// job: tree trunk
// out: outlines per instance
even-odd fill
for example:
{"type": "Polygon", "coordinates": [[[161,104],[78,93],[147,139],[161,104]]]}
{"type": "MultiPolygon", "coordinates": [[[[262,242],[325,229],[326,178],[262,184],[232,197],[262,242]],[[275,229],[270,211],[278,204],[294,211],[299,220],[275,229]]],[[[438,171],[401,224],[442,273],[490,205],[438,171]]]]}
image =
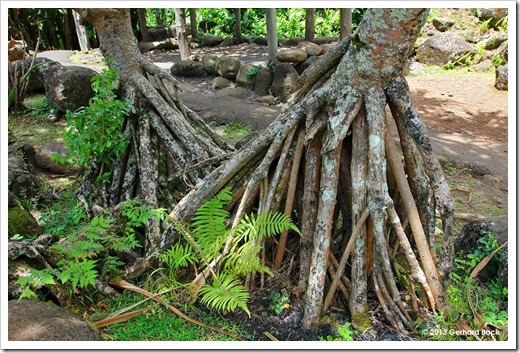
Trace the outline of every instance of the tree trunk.
{"type": "Polygon", "coordinates": [[[186,31],[186,25],[185,8],[175,8],[175,19],[179,48],[179,52],[182,60],[186,60],[191,54],[186,31]]]}
{"type": "Polygon", "coordinates": [[[198,36],[197,31],[198,33],[197,26],[197,22],[196,9],[194,8],[190,8],[189,11],[190,15],[190,19],[191,33],[193,39],[197,39],[198,36]]]}
{"type": "MultiPolygon", "coordinates": [[[[142,199],[145,204],[154,207],[173,199],[173,192],[186,192],[190,186],[196,184],[216,166],[215,162],[224,157],[232,148],[219,138],[203,120],[183,105],[177,94],[177,81],[165,70],[161,69],[141,55],[133,36],[128,9],[74,9],[95,27],[99,37],[101,51],[105,57],[112,59],[113,65],[119,74],[120,86],[124,96],[133,102],[134,112],[125,122],[125,136],[128,142],[127,148],[112,165],[93,168],[87,175],[80,191],[80,196],[84,204],[92,205],[92,193],[96,196],[94,202],[107,207],[113,207],[127,199],[137,197],[142,199]],[[95,192],[94,181],[101,170],[111,170],[111,183],[104,192],[95,192]],[[164,159],[158,160],[159,153],[166,154],[174,162],[166,168],[163,164],[160,169],[158,163],[165,164],[164,159]],[[158,187],[160,179],[175,187],[158,187]],[[168,90],[165,84],[173,87],[168,90]]],[[[149,257],[161,247],[161,233],[158,224],[151,221],[148,225],[144,256],[149,257]]]]}
{"type": "Polygon", "coordinates": [[[268,61],[275,63],[277,62],[276,58],[276,54],[278,47],[277,27],[276,24],[276,9],[272,8],[268,8],[266,11],[266,21],[267,31],[268,53],[268,61]]]}
{"type": "Polygon", "coordinates": [[[145,42],[150,42],[150,38],[148,32],[147,24],[146,19],[146,9],[142,8],[138,8],[137,10],[139,22],[139,25],[142,36],[142,40],[145,42]]]}
{"type": "Polygon", "coordinates": [[[350,8],[344,8],[340,9],[340,39],[342,39],[351,34],[352,28],[352,9],[350,8]]]}
{"type": "Polygon", "coordinates": [[[308,8],[306,9],[305,30],[305,39],[306,41],[310,41],[314,40],[315,34],[315,9],[313,8],[308,8]]]}
{"type": "MultiPolygon", "coordinates": [[[[133,39],[127,9],[78,9],[96,27],[104,55],[113,59],[125,94],[134,101],[135,114],[128,118],[125,129],[130,142],[128,148],[112,166],[109,206],[136,195],[128,186],[137,184],[136,192],[148,205],[157,206],[159,196],[158,189],[157,156],[165,147],[175,170],[170,173],[190,185],[191,191],[177,203],[170,214],[173,219],[189,221],[200,205],[226,186],[233,186],[232,225],[237,225],[245,214],[255,210],[270,211],[284,206],[282,202],[272,202],[272,196],[289,203],[296,202],[296,209],[301,210],[300,270],[299,283],[305,288],[304,327],[313,331],[317,329],[323,309],[327,307],[338,285],[348,299],[354,327],[364,329],[368,325],[369,296],[378,301],[390,324],[403,333],[412,328],[404,291],[426,293],[420,310],[442,310],[446,308],[442,283],[449,273],[451,262],[450,250],[453,200],[420,118],[413,107],[402,71],[428,13],[426,9],[370,9],[352,37],[346,38],[324,55],[300,77],[302,87],[288,103],[289,107],[271,125],[219,166],[214,162],[226,152],[226,146],[215,137],[210,141],[193,127],[198,123],[208,136],[215,136],[195,113],[183,106],[178,97],[169,95],[164,86],[163,79],[177,87],[175,79],[141,56],[133,39]],[[432,205],[438,209],[444,225],[443,246],[440,256],[432,256],[434,239],[428,230],[433,218],[432,205]],[[402,274],[409,274],[412,285],[403,287],[395,273],[392,264],[401,259],[402,274]],[[399,131],[400,147],[394,144],[387,127],[395,122],[399,131]],[[334,261],[329,294],[324,292],[330,258],[342,260],[334,261]],[[294,198],[295,185],[304,185],[303,198],[294,198]],[[344,277],[345,268],[351,268],[350,282],[344,277]],[[152,75],[156,89],[144,75],[152,75]],[[392,115],[386,116],[385,107],[388,103],[392,115]],[[404,166],[399,156],[399,148],[403,152],[404,166]],[[424,195],[431,195],[425,208],[424,195]],[[280,176],[290,170],[291,178],[280,176]],[[293,163],[303,165],[292,170],[293,163]],[[392,248],[402,251],[394,255],[392,248]]],[[[174,241],[172,228],[158,233],[157,224],[148,224],[145,256],[166,250],[174,241]]],[[[231,232],[221,254],[210,261],[191,283],[190,293],[196,294],[212,270],[229,251],[233,236],[231,232]]],[[[275,267],[280,267],[284,252],[279,249],[275,267]]],[[[274,9],[268,9],[268,23],[272,23],[274,9]]],[[[290,238],[277,243],[281,247],[291,242],[290,238]]],[[[101,168],[92,168],[89,173],[95,176],[101,168]]]]}
{"type": "Polygon", "coordinates": [[[73,15],[76,31],[79,44],[80,48],[81,51],[85,51],[89,50],[89,46],[88,39],[86,33],[85,26],[80,22],[82,21],[79,13],[74,13],[73,15]]]}
{"type": "MultiPolygon", "coordinates": [[[[306,289],[303,325],[308,330],[316,330],[323,310],[325,282],[331,252],[351,269],[349,307],[355,328],[366,328],[370,323],[368,316],[369,283],[373,284],[374,293],[392,326],[403,332],[411,329],[413,324],[404,303],[407,299],[401,293],[406,290],[396,278],[392,264],[397,259],[389,249],[397,247],[403,250],[396,255],[408,262],[407,273],[418,286],[411,286],[412,290],[426,293],[425,309],[442,310],[446,307],[441,281],[448,276],[451,262],[450,243],[453,203],[447,185],[419,117],[412,106],[402,71],[428,13],[426,9],[370,9],[353,36],[345,39],[325,55],[302,76],[302,88],[289,102],[290,108],[246,146],[239,150],[224,164],[213,171],[173,209],[170,216],[188,221],[198,207],[247,168],[253,172],[236,196],[240,200],[233,208],[233,224],[237,224],[241,217],[256,208],[268,211],[271,207],[255,195],[262,184],[286,194],[286,202],[291,202],[293,189],[277,181],[272,171],[289,169],[293,158],[302,158],[303,170],[298,176],[305,192],[296,209],[301,209],[300,285],[306,289]],[[426,188],[433,197],[425,202],[430,205],[434,197],[444,223],[444,247],[438,262],[432,254],[431,242],[425,229],[433,220],[436,212],[426,212],[422,206],[425,193],[413,192],[426,188]],[[387,126],[393,121],[400,126],[400,139],[415,148],[403,147],[405,167],[400,160],[387,126]],[[428,178],[413,178],[404,174],[411,162],[421,167],[428,178]],[[344,223],[340,228],[350,230],[341,240],[335,214],[341,214],[344,223]],[[304,150],[300,154],[298,144],[300,133],[304,134],[304,150]],[[387,178],[398,186],[390,193],[387,178]],[[393,119],[385,113],[387,103],[391,106],[393,119]],[[417,180],[429,180],[427,185],[416,186],[417,180]],[[287,144],[295,146],[285,156],[287,144]],[[334,244],[344,244],[339,250],[334,244]],[[412,234],[413,243],[406,238],[412,234]],[[407,220],[398,218],[403,214],[407,220]]],[[[211,270],[227,252],[220,255],[193,280],[191,293],[196,293],[211,270]]],[[[342,276],[343,268],[337,268],[327,297],[328,305],[342,276]]],[[[274,268],[280,268],[278,255],[274,268]]],[[[285,238],[277,245],[285,246],[285,238]]]]}
{"type": "Polygon", "coordinates": [[[242,39],[241,20],[241,9],[239,8],[234,8],[233,11],[234,11],[235,25],[235,36],[237,44],[238,44],[242,43],[242,39]]]}

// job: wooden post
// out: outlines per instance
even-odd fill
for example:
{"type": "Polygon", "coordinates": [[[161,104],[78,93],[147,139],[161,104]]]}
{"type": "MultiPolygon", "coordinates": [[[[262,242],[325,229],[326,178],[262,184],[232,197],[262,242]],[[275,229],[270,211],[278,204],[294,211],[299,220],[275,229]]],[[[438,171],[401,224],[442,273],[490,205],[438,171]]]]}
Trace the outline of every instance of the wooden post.
{"type": "Polygon", "coordinates": [[[73,12],[73,16],[79,43],[81,52],[82,51],[88,51],[90,48],[87,37],[86,32],[85,26],[81,24],[82,18],[81,20],[81,16],[76,12],[73,12]]]}
{"type": "Polygon", "coordinates": [[[186,34],[186,29],[185,8],[175,8],[175,19],[177,35],[179,48],[179,52],[182,60],[186,60],[191,54],[186,34]]]}
{"type": "Polygon", "coordinates": [[[340,39],[342,39],[351,34],[352,28],[352,9],[350,8],[344,8],[340,9],[340,39]]]}
{"type": "Polygon", "coordinates": [[[189,10],[190,20],[191,34],[193,39],[196,39],[197,37],[197,24],[196,9],[194,8],[190,8],[189,10]]]}
{"type": "Polygon", "coordinates": [[[268,61],[271,62],[276,63],[276,55],[278,43],[277,37],[276,14],[276,8],[267,8],[266,11],[267,33],[268,51],[268,61]]]}
{"type": "Polygon", "coordinates": [[[150,42],[150,38],[148,32],[146,20],[146,9],[144,8],[138,8],[137,11],[139,20],[139,24],[142,36],[142,40],[145,42],[150,42]]]}
{"type": "Polygon", "coordinates": [[[306,9],[305,30],[305,39],[306,41],[310,41],[314,40],[315,34],[315,10],[316,9],[312,8],[310,9],[306,9]]]}
{"type": "Polygon", "coordinates": [[[242,42],[241,23],[241,13],[240,8],[236,8],[232,10],[234,10],[235,24],[235,36],[237,44],[243,43],[242,42]]]}

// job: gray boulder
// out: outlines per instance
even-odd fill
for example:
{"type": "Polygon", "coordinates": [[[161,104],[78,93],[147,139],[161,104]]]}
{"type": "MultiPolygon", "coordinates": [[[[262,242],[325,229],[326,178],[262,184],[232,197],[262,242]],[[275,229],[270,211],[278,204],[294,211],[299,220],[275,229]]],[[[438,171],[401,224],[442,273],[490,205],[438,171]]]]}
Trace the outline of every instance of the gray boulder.
{"type": "Polygon", "coordinates": [[[160,41],[144,42],[142,42],[138,43],[138,47],[141,53],[143,53],[154,50],[174,50],[179,48],[177,38],[168,38],[160,41]]]}
{"type": "Polygon", "coordinates": [[[8,339],[14,341],[97,341],[101,340],[99,332],[86,322],[70,311],[50,303],[45,303],[32,300],[10,300],[8,303],[8,339]]]}
{"type": "Polygon", "coordinates": [[[255,81],[255,77],[258,72],[259,69],[254,65],[250,64],[244,64],[242,65],[241,65],[236,77],[236,82],[239,86],[252,90],[254,86],[255,81]]]}
{"type": "Polygon", "coordinates": [[[270,105],[275,105],[276,103],[276,98],[270,95],[266,95],[264,96],[260,96],[255,99],[256,102],[261,104],[270,105]]]}
{"type": "Polygon", "coordinates": [[[69,110],[74,111],[79,108],[84,106],[88,106],[89,101],[94,95],[91,85],[91,79],[98,74],[93,70],[89,68],[80,66],[67,66],[54,65],[46,67],[44,74],[44,81],[45,93],[50,105],[62,112],[69,110]]]}
{"type": "Polygon", "coordinates": [[[300,48],[292,48],[294,49],[279,50],[276,54],[276,59],[280,62],[286,62],[299,63],[304,61],[307,59],[307,55],[306,51],[300,48]]]}
{"type": "Polygon", "coordinates": [[[262,67],[264,68],[260,68],[255,78],[254,85],[254,92],[259,96],[264,96],[268,95],[270,90],[273,79],[273,74],[271,70],[266,67],[262,67]]]}
{"type": "Polygon", "coordinates": [[[218,75],[216,66],[218,62],[219,58],[218,56],[210,54],[203,55],[202,62],[205,70],[211,74],[214,75],[218,75]]]}
{"type": "Polygon", "coordinates": [[[176,33],[176,29],[174,25],[169,25],[171,26],[162,26],[152,27],[148,28],[148,33],[151,41],[161,41],[165,40],[169,38],[176,38],[177,34],[176,33]]]}
{"type": "Polygon", "coordinates": [[[39,181],[29,170],[28,166],[24,159],[19,156],[18,149],[11,146],[9,146],[8,167],[8,189],[12,195],[13,200],[31,198],[37,195],[39,190],[39,181]]]}
{"type": "Polygon", "coordinates": [[[497,50],[498,55],[506,62],[508,62],[508,41],[506,40],[505,42],[501,44],[499,48],[497,50]]]}
{"type": "Polygon", "coordinates": [[[321,46],[317,44],[311,42],[305,41],[298,43],[297,47],[304,50],[306,52],[308,57],[315,56],[317,56],[321,54],[323,50],[321,46]]]}
{"type": "Polygon", "coordinates": [[[263,37],[257,37],[252,40],[252,42],[255,44],[260,45],[267,46],[267,38],[263,37]]]}
{"type": "Polygon", "coordinates": [[[200,43],[205,46],[215,46],[223,42],[223,38],[215,36],[207,35],[205,35],[200,37],[200,43]]]}
{"type": "Polygon", "coordinates": [[[486,59],[474,66],[475,71],[477,71],[481,72],[486,71],[492,67],[493,65],[492,61],[488,59],[486,59]]]}
{"type": "Polygon", "coordinates": [[[281,102],[287,102],[291,94],[300,88],[298,81],[299,76],[296,70],[291,63],[280,63],[277,64],[274,72],[273,77],[272,89],[275,96],[279,97],[281,102]]]}
{"type": "Polygon", "coordinates": [[[61,157],[66,157],[68,154],[68,148],[63,144],[55,143],[51,143],[37,149],[35,149],[34,160],[36,167],[46,170],[52,173],[59,174],[70,174],[78,172],[79,168],[75,165],[65,164],[53,161],[53,155],[55,154],[61,157]]]}
{"type": "Polygon", "coordinates": [[[208,74],[204,67],[203,63],[195,61],[187,60],[183,60],[185,61],[180,61],[175,63],[171,66],[170,71],[174,76],[189,77],[206,77],[208,74]]]}
{"type": "Polygon", "coordinates": [[[501,44],[507,41],[508,37],[507,33],[505,33],[499,32],[494,35],[488,39],[484,42],[484,48],[487,50],[493,50],[499,48],[501,44]]]}
{"type": "Polygon", "coordinates": [[[508,64],[497,67],[495,73],[495,87],[499,90],[508,90],[508,64]]]}
{"type": "MultiPolygon", "coordinates": [[[[35,60],[34,65],[29,77],[27,85],[27,93],[36,92],[44,92],[45,88],[44,83],[44,75],[46,66],[60,66],[61,64],[57,62],[47,58],[41,57],[37,57],[35,60]]],[[[28,72],[33,59],[18,60],[10,63],[10,70],[17,73],[17,77],[20,79],[24,74],[28,72]]],[[[9,80],[9,90],[12,83],[9,80]]]]}
{"type": "MultiPolygon", "coordinates": [[[[508,239],[508,219],[506,215],[501,217],[492,217],[473,221],[466,224],[457,236],[454,243],[455,251],[463,256],[472,253],[481,245],[479,240],[488,233],[491,233],[500,245],[504,244],[508,239]]],[[[506,246],[502,251],[496,254],[492,260],[495,264],[495,266],[491,263],[488,265],[491,270],[495,269],[496,273],[495,278],[498,278],[504,286],[508,286],[508,247],[506,246]]]]}
{"type": "Polygon", "coordinates": [[[15,235],[19,234],[24,237],[36,237],[42,233],[43,229],[38,223],[31,213],[25,209],[18,207],[12,207],[8,209],[8,237],[10,238],[15,235]]]}
{"type": "Polygon", "coordinates": [[[233,83],[234,82],[223,77],[218,76],[213,79],[211,84],[213,90],[218,90],[230,87],[234,87],[236,85],[233,83]]]}
{"type": "Polygon", "coordinates": [[[445,18],[434,18],[432,21],[432,23],[435,28],[436,29],[441,32],[445,32],[446,31],[454,25],[455,23],[453,20],[445,18]]]}
{"type": "Polygon", "coordinates": [[[459,59],[464,55],[468,53],[472,53],[475,51],[473,45],[465,41],[464,37],[455,33],[441,33],[433,36],[424,41],[417,49],[417,61],[426,64],[438,65],[441,66],[451,61],[455,61],[459,59]]]}
{"type": "Polygon", "coordinates": [[[220,44],[221,47],[237,45],[238,44],[240,44],[236,38],[231,38],[227,37],[229,38],[224,38],[220,44]]]}
{"type": "Polygon", "coordinates": [[[508,15],[508,8],[480,8],[478,9],[471,9],[470,12],[475,16],[482,22],[489,21],[488,24],[490,28],[496,28],[500,21],[508,15]]]}
{"type": "Polygon", "coordinates": [[[298,64],[295,67],[299,75],[300,75],[315,62],[319,60],[319,57],[317,56],[309,56],[305,61],[298,64]]]}
{"type": "Polygon", "coordinates": [[[220,57],[216,66],[217,72],[222,77],[230,79],[235,79],[242,64],[242,62],[238,59],[231,57],[222,56],[220,57]]]}

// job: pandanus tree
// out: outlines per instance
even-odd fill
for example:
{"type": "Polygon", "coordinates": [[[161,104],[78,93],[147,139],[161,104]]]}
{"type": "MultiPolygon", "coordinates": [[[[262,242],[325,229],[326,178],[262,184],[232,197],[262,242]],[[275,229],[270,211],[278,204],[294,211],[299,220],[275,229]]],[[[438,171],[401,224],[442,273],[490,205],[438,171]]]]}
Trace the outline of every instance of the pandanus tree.
{"type": "MultiPolygon", "coordinates": [[[[247,213],[282,209],[299,224],[302,236],[283,233],[277,241],[264,241],[263,261],[277,271],[296,257],[299,270],[299,286],[305,289],[304,328],[316,330],[321,314],[327,310],[338,286],[348,302],[354,326],[362,327],[367,318],[369,294],[377,297],[391,325],[403,332],[411,328],[410,310],[442,310],[447,306],[443,293],[443,283],[448,277],[451,264],[450,242],[453,202],[439,163],[434,155],[425,127],[413,106],[403,70],[428,13],[426,9],[370,9],[353,35],[342,40],[300,77],[301,89],[295,93],[288,106],[271,125],[238,151],[233,151],[192,111],[183,105],[177,93],[177,81],[140,54],[132,34],[128,9],[76,9],[80,14],[96,27],[103,54],[112,59],[120,77],[123,94],[134,101],[134,111],[124,127],[130,146],[112,166],[112,180],[105,197],[107,206],[113,206],[125,198],[139,196],[150,206],[158,205],[159,181],[164,180],[190,191],[171,207],[171,218],[188,222],[199,206],[225,187],[231,187],[233,196],[229,208],[233,226],[247,213]],[[442,221],[442,237],[436,238],[437,213],[442,221]],[[168,168],[158,168],[158,162],[168,158],[168,168]],[[404,303],[403,290],[408,292],[411,303],[404,303]],[[396,141],[390,133],[394,124],[398,133],[396,141]],[[131,190],[124,189],[136,183],[140,186],[131,190]],[[165,82],[173,86],[173,91],[166,88],[165,82]],[[325,286],[328,273],[331,285],[325,286]]],[[[148,225],[146,256],[163,251],[175,241],[174,232],[170,227],[161,232],[158,223],[148,225]]],[[[231,232],[221,254],[206,264],[193,281],[189,292],[196,294],[212,270],[230,250],[233,237],[231,232]]],[[[99,167],[92,167],[90,174],[99,173],[99,167]]],[[[255,277],[250,277],[247,284],[253,285],[255,277]]]]}

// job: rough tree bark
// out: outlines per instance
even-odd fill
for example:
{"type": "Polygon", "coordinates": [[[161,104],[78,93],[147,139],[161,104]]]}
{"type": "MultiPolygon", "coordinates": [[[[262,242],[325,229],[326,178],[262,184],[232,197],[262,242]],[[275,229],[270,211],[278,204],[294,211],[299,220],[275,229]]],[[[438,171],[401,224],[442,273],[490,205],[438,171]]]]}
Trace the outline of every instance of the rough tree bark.
{"type": "Polygon", "coordinates": [[[305,28],[305,37],[304,37],[306,41],[310,41],[314,40],[315,34],[315,9],[313,8],[308,8],[306,9],[305,28]]]}
{"type": "Polygon", "coordinates": [[[186,17],[184,8],[175,8],[175,23],[177,32],[177,36],[179,47],[179,52],[182,60],[186,60],[191,54],[191,52],[188,41],[186,29],[186,17]]]}
{"type": "MultiPolygon", "coordinates": [[[[137,197],[142,199],[149,206],[158,207],[159,203],[170,206],[175,203],[174,192],[187,192],[191,186],[196,184],[223,159],[232,148],[218,137],[202,119],[182,104],[177,93],[177,81],[165,70],[161,69],[140,54],[130,23],[130,14],[128,9],[73,9],[95,27],[100,41],[100,48],[104,56],[111,59],[114,67],[119,74],[121,94],[133,102],[133,112],[126,120],[124,130],[128,144],[126,149],[112,165],[103,166],[95,165],[87,172],[82,186],[79,191],[80,199],[89,211],[93,203],[106,207],[113,207],[125,200],[137,197]],[[94,182],[95,178],[109,167],[111,172],[111,181],[109,185],[97,186],[94,182]],[[166,84],[173,85],[173,92],[167,90],[166,84]]],[[[157,221],[150,221],[146,231],[145,257],[148,257],[160,248],[161,234],[157,221]]]]}
{"type": "MultiPolygon", "coordinates": [[[[402,72],[408,56],[428,14],[427,9],[370,9],[352,37],[347,37],[302,75],[302,89],[294,95],[287,110],[254,140],[235,153],[226,163],[219,167],[178,203],[171,213],[173,218],[189,220],[199,205],[228,184],[234,185],[233,224],[252,209],[271,210],[273,204],[257,196],[261,187],[266,195],[274,190],[293,203],[296,183],[304,186],[303,197],[296,200],[298,210],[302,210],[301,222],[302,238],[298,248],[298,239],[282,240],[277,246],[291,246],[292,251],[300,251],[300,284],[306,288],[303,324],[306,329],[317,330],[324,304],[326,275],[332,258],[332,284],[325,308],[329,305],[335,289],[341,283],[343,294],[350,285],[347,300],[354,326],[361,328],[368,322],[368,289],[373,289],[391,325],[404,333],[413,326],[401,293],[410,287],[414,297],[423,296],[423,309],[442,310],[446,307],[441,281],[447,277],[451,262],[449,247],[450,242],[453,204],[446,182],[419,117],[413,108],[402,72]],[[432,206],[439,209],[444,225],[444,246],[440,256],[436,255],[430,225],[435,222],[432,206]],[[295,158],[301,159],[302,172],[288,182],[283,178],[277,180],[277,171],[291,168],[295,158]],[[412,285],[401,283],[394,272],[395,264],[399,259],[405,260],[412,285]],[[397,147],[389,136],[389,125],[395,122],[399,128],[403,165],[397,147]],[[351,266],[350,283],[342,274],[346,263],[351,266]],[[384,110],[387,104],[391,107],[393,120],[384,110]],[[298,146],[303,133],[303,152],[298,146]],[[402,250],[397,253],[391,251],[394,247],[402,250]],[[334,259],[341,254],[341,262],[334,259]]],[[[227,253],[225,248],[222,256],[215,260],[192,281],[191,293],[197,293],[211,269],[227,253]]],[[[280,255],[278,249],[274,267],[279,269],[280,255]]]]}
{"type": "MultiPolygon", "coordinates": [[[[156,206],[159,194],[168,191],[157,186],[162,177],[170,185],[190,185],[191,191],[177,203],[170,214],[172,218],[188,222],[200,205],[226,186],[232,186],[233,200],[230,206],[232,226],[238,224],[243,215],[254,210],[275,210],[284,206],[283,201],[296,204],[294,209],[301,210],[300,225],[302,236],[271,243],[272,253],[277,252],[276,268],[284,261],[285,247],[300,255],[300,283],[306,290],[303,324],[306,329],[316,330],[324,307],[328,307],[336,287],[340,287],[351,312],[354,326],[360,328],[367,322],[369,289],[373,290],[391,326],[404,332],[412,326],[403,291],[410,290],[413,298],[423,296],[422,309],[442,310],[446,307],[442,284],[450,269],[450,243],[453,203],[445,180],[422,123],[411,102],[407,86],[402,74],[405,63],[428,13],[425,9],[370,9],[352,37],[347,37],[323,56],[300,77],[301,88],[289,102],[289,107],[263,132],[217,167],[217,162],[229,148],[194,113],[182,105],[178,97],[167,92],[162,79],[176,86],[174,79],[141,56],[132,35],[128,11],[123,9],[76,9],[97,28],[103,54],[113,59],[119,73],[124,95],[134,100],[135,113],[126,121],[125,132],[130,145],[112,167],[112,184],[103,191],[109,207],[138,193],[148,205],[156,206]],[[434,246],[438,241],[431,231],[437,207],[444,225],[443,251],[437,255],[434,246]],[[400,259],[399,268],[408,274],[411,282],[401,283],[393,271],[400,259]],[[396,146],[389,134],[388,124],[398,126],[400,146],[396,146]],[[166,172],[158,164],[165,157],[172,161],[166,172]],[[327,272],[331,274],[329,294],[324,294],[327,272]],[[350,280],[344,275],[345,265],[351,268],[350,280]],[[299,186],[303,186],[303,197],[296,197],[299,186]],[[393,119],[384,110],[388,103],[393,119]],[[193,127],[199,123],[204,135],[193,127]],[[290,170],[299,163],[302,167],[290,170]]],[[[171,228],[159,233],[157,224],[148,224],[146,256],[165,249],[174,241],[171,228]]],[[[212,269],[230,251],[231,233],[221,255],[215,259],[193,279],[190,293],[197,293],[212,269]]],[[[94,176],[104,168],[96,165],[87,174],[94,176]]],[[[286,214],[293,208],[285,204],[286,214]]]]}

